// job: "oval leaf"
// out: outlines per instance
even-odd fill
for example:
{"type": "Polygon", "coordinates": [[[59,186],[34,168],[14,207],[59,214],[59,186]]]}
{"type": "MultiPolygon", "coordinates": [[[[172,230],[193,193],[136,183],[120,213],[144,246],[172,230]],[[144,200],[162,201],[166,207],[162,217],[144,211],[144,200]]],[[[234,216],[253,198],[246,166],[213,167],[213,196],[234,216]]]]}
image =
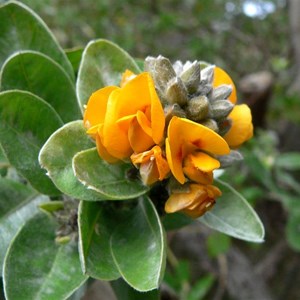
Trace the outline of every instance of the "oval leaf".
{"type": "Polygon", "coordinates": [[[38,162],[38,154],[40,149],[50,135],[63,124],[60,118],[51,106],[38,97],[28,92],[15,90],[0,93],[0,142],[9,161],[18,171],[23,176],[31,183],[33,187],[42,193],[56,196],[59,192],[41,168],[38,162]]]}
{"type": "Polygon", "coordinates": [[[41,150],[39,156],[40,165],[48,171],[48,175],[59,189],[64,193],[76,199],[95,201],[103,199],[103,195],[87,189],[84,185],[80,183],[74,175],[72,167],[72,161],[73,157],[77,152],[94,147],[95,145],[86,133],[82,120],[81,120],[68,123],[52,134],[41,150]]]}
{"type": "Polygon", "coordinates": [[[264,228],[262,223],[257,214],[249,204],[246,199],[228,184],[220,180],[216,180],[222,192],[222,196],[217,201],[213,209],[197,220],[209,227],[239,239],[254,242],[264,242],[264,228]]]}
{"type": "Polygon", "coordinates": [[[15,238],[7,253],[3,272],[4,276],[4,289],[7,300],[21,300],[64,299],[71,295],[87,278],[82,273],[77,247],[76,244],[71,243],[60,246],[55,243],[55,236],[56,224],[44,214],[40,213],[28,221],[22,228],[15,238]]]}
{"type": "Polygon", "coordinates": [[[136,179],[134,180],[129,178],[127,174],[134,167],[130,164],[121,163],[117,164],[109,164],[100,158],[96,148],[91,149],[80,152],[73,157],[73,169],[77,178],[90,189],[98,192],[104,195],[109,199],[124,200],[136,198],[141,195],[145,194],[149,189],[147,186],[143,185],[141,181],[136,179]]]}
{"type": "Polygon", "coordinates": [[[2,269],[3,260],[7,249],[12,239],[23,224],[38,211],[38,205],[44,201],[47,201],[48,197],[44,196],[37,196],[35,191],[28,186],[15,181],[3,178],[0,178],[0,246],[0,269],[2,269]]]}
{"type": "Polygon", "coordinates": [[[13,1],[10,1],[0,6],[0,40],[2,41],[0,49],[0,67],[9,56],[20,50],[32,50],[40,52],[50,57],[64,68],[70,78],[74,81],[74,73],[72,67],[65,54],[58,44],[54,36],[50,31],[45,23],[30,9],[22,3],[13,1]]]}
{"type": "Polygon", "coordinates": [[[164,274],[166,255],[166,248],[165,233],[155,208],[151,201],[147,198],[140,200],[135,208],[128,211],[126,220],[125,220],[117,226],[111,238],[111,251],[116,264],[124,280],[135,289],[139,291],[148,291],[158,288],[164,274]]]}
{"type": "Polygon", "coordinates": [[[122,73],[128,69],[135,73],[139,73],[140,71],[135,61],[128,53],[112,42],[101,39],[99,40],[91,41],[86,47],[82,55],[82,59],[80,64],[76,86],[77,95],[80,107],[83,111],[84,106],[87,102],[91,94],[97,90],[106,86],[112,85],[116,85],[118,86],[121,80],[122,73]]]}
{"type": "Polygon", "coordinates": [[[52,106],[60,116],[64,122],[67,122],[79,119],[81,115],[78,106],[76,96],[74,83],[70,79],[68,75],[61,66],[52,59],[41,53],[30,51],[20,51],[11,56],[5,61],[0,74],[0,89],[3,90],[19,89],[28,91],[42,98],[52,106]]]}
{"type": "Polygon", "coordinates": [[[79,208],[78,218],[79,230],[79,249],[82,268],[87,275],[102,280],[113,280],[119,278],[120,274],[112,258],[110,247],[110,238],[114,229],[119,222],[122,221],[122,215],[118,214],[116,210],[111,206],[106,205],[104,202],[95,202],[81,201],[79,208]]]}

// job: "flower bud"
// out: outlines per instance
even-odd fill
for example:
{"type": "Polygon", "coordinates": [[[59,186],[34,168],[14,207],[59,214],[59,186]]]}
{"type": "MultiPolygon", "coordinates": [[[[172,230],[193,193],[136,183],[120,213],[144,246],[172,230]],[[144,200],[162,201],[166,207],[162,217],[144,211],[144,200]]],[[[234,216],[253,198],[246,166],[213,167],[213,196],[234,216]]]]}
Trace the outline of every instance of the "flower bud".
{"type": "Polygon", "coordinates": [[[212,84],[214,77],[214,72],[215,66],[213,65],[207,67],[202,70],[201,71],[201,80],[205,81],[207,83],[212,84]]]}
{"type": "Polygon", "coordinates": [[[151,57],[147,57],[145,61],[145,71],[148,71],[151,75],[155,82],[156,86],[160,88],[162,90],[160,91],[165,91],[168,82],[175,77],[176,77],[176,74],[169,59],[166,58],[160,55],[156,58],[151,57]]]}
{"type": "Polygon", "coordinates": [[[166,127],[167,129],[167,124],[169,124],[170,120],[175,116],[182,118],[186,118],[186,112],[177,104],[172,104],[174,105],[169,105],[165,106],[164,111],[165,117],[165,121],[166,127]]]}
{"type": "Polygon", "coordinates": [[[227,85],[223,84],[225,85],[221,85],[213,89],[213,100],[221,100],[228,99],[228,98],[231,94],[233,89],[231,85],[227,85]]]}
{"type": "Polygon", "coordinates": [[[209,102],[206,96],[198,96],[189,100],[186,109],[187,117],[192,120],[195,121],[199,121],[206,118],[209,111],[209,102]]]}
{"type": "Polygon", "coordinates": [[[180,74],[180,77],[184,83],[189,93],[192,94],[196,92],[200,83],[200,63],[196,61],[195,61],[185,70],[180,74]]]}
{"type": "Polygon", "coordinates": [[[167,100],[170,104],[174,104],[176,103],[180,105],[180,106],[184,106],[187,103],[188,99],[188,93],[186,88],[182,81],[179,77],[173,77],[168,83],[166,91],[165,96],[167,100]]]}
{"type": "Polygon", "coordinates": [[[243,156],[242,155],[239,151],[235,150],[231,150],[230,154],[229,155],[225,155],[219,156],[217,157],[221,164],[221,168],[224,168],[229,167],[236,162],[239,161],[243,160],[243,156]]]}
{"type": "Polygon", "coordinates": [[[228,118],[224,119],[223,119],[219,121],[218,121],[217,125],[218,124],[219,131],[219,135],[223,136],[231,129],[232,125],[232,120],[228,118]]]}
{"type": "Polygon", "coordinates": [[[215,119],[219,119],[226,118],[232,110],[234,106],[232,103],[227,100],[217,100],[211,104],[210,111],[210,116],[215,119]]]}
{"type": "Polygon", "coordinates": [[[218,133],[219,132],[219,128],[217,122],[213,119],[206,119],[200,122],[200,124],[201,124],[218,133]]]}

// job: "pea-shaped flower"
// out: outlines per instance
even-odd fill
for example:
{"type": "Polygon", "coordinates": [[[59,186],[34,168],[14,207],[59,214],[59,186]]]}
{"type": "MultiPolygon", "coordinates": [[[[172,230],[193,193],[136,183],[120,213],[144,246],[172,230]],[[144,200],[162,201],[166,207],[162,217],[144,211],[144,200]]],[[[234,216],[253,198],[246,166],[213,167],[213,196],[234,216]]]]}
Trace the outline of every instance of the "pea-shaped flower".
{"type": "Polygon", "coordinates": [[[212,185],[189,184],[189,192],[174,193],[170,196],[165,204],[165,211],[168,213],[172,213],[176,212],[181,211],[190,216],[194,218],[199,217],[212,208],[215,202],[215,198],[219,197],[221,195],[221,191],[216,187],[212,185]]]}
{"type": "Polygon", "coordinates": [[[88,102],[84,117],[84,124],[88,131],[87,131],[96,141],[97,148],[100,156],[109,162],[113,162],[117,160],[123,160],[129,158],[132,153],[139,153],[150,149],[153,145],[160,144],[163,139],[165,121],[163,109],[160,101],[156,93],[154,83],[149,74],[146,72],[136,76],[124,83],[121,88],[113,86],[103,88],[93,93],[88,102]]]}
{"type": "Polygon", "coordinates": [[[212,156],[217,155],[224,155],[229,154],[230,150],[228,144],[222,137],[212,130],[200,124],[184,118],[173,117],[170,122],[168,128],[168,136],[166,140],[166,156],[172,173],[177,180],[182,184],[185,182],[185,175],[195,181],[198,176],[199,180],[197,182],[205,184],[204,180],[208,180],[204,173],[208,173],[220,167],[220,162],[212,156]]]}

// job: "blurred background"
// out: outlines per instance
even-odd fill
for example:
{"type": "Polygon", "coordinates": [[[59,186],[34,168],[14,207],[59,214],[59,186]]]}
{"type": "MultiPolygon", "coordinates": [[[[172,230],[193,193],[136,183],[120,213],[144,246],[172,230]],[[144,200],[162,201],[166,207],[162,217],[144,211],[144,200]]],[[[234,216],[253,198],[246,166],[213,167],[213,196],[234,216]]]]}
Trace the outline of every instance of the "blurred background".
{"type": "MultiPolygon", "coordinates": [[[[260,216],[266,228],[266,241],[262,244],[252,244],[232,239],[204,228],[200,225],[188,226],[177,232],[172,232],[168,237],[174,251],[162,289],[162,299],[184,299],[187,290],[193,290],[194,299],[239,299],[243,300],[286,299],[300,299],[300,179],[300,0],[294,0],[197,0],[143,0],[122,1],[118,0],[25,0],[24,2],[37,12],[52,30],[64,48],[84,47],[90,39],[105,38],[118,44],[134,57],[143,59],[148,55],[155,56],[161,54],[172,60],[203,60],[219,65],[231,75],[237,86],[240,102],[246,102],[252,110],[256,133],[255,138],[242,148],[245,161],[229,170],[223,177],[248,199],[260,216]]],[[[99,299],[90,295],[84,299],[99,299]]]]}

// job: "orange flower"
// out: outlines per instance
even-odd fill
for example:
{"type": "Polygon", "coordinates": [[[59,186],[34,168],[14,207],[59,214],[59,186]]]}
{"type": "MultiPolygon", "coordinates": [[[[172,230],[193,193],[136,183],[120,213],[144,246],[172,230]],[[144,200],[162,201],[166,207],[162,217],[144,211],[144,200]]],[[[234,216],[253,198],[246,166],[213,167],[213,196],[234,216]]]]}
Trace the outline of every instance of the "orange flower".
{"type": "Polygon", "coordinates": [[[155,90],[154,82],[148,73],[143,73],[134,77],[133,73],[128,73],[123,76],[123,84],[122,88],[112,86],[100,89],[91,96],[88,102],[84,117],[84,124],[88,129],[87,133],[91,135],[96,141],[98,151],[100,156],[109,162],[113,162],[119,159],[126,159],[134,152],[139,153],[147,150],[162,141],[165,123],[165,121],[163,109],[155,90]],[[133,77],[130,81],[129,77],[133,77]]]}
{"type": "Polygon", "coordinates": [[[150,185],[154,183],[159,180],[161,181],[166,178],[170,170],[169,166],[165,158],[163,157],[161,148],[156,145],[150,150],[142,153],[136,154],[131,155],[132,164],[141,166],[139,167],[142,180],[146,185],[150,185]]]}
{"type": "Polygon", "coordinates": [[[234,104],[237,102],[237,97],[236,88],[230,76],[222,69],[216,66],[215,65],[214,73],[214,77],[213,84],[212,84],[214,88],[224,84],[231,85],[232,87],[232,92],[228,99],[234,104]]]}
{"type": "Polygon", "coordinates": [[[242,105],[236,105],[233,110],[229,115],[228,117],[232,120],[232,125],[229,131],[225,134],[224,139],[226,140],[230,147],[235,148],[239,147],[241,144],[250,139],[253,135],[253,129],[251,111],[249,107],[245,104],[240,104],[242,105]]]}
{"type": "MultiPolygon", "coordinates": [[[[224,139],[226,140],[230,147],[235,148],[239,147],[243,143],[249,139],[253,136],[253,129],[251,111],[249,107],[245,104],[240,105],[236,105],[231,112],[228,117],[232,121],[232,125],[230,130],[225,134],[224,139]]],[[[237,99],[235,86],[232,80],[228,74],[222,69],[218,67],[215,67],[214,76],[213,87],[216,87],[220,85],[225,84],[231,85],[233,89],[231,94],[228,99],[234,104],[236,103],[237,99]]]]}
{"type": "Polygon", "coordinates": [[[210,182],[210,174],[204,174],[212,172],[215,169],[220,167],[219,161],[213,158],[212,155],[222,155],[229,154],[230,150],[225,140],[212,130],[207,127],[184,118],[173,117],[170,122],[168,128],[168,137],[166,140],[166,156],[172,173],[177,180],[182,184],[185,182],[185,174],[193,180],[197,182],[204,183],[210,182]]]}
{"type": "Polygon", "coordinates": [[[189,192],[174,193],[170,196],[165,204],[165,211],[168,213],[175,213],[173,212],[181,211],[190,216],[194,218],[198,218],[210,209],[211,209],[215,202],[215,198],[221,196],[221,191],[216,187],[212,185],[189,184],[189,192]]]}

